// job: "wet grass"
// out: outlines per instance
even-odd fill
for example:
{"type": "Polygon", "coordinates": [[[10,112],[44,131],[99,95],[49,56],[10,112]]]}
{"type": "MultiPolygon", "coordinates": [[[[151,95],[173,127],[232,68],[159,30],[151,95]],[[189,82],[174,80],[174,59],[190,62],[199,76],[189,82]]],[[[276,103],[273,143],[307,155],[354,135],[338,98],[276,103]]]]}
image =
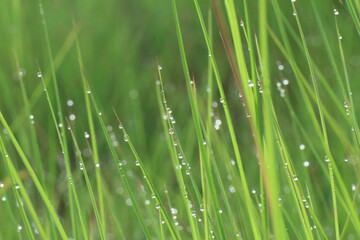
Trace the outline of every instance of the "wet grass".
{"type": "Polygon", "coordinates": [[[2,42],[0,49],[0,130],[0,213],[0,239],[11,239],[317,239],[356,239],[360,235],[359,202],[359,161],[358,90],[360,85],[356,78],[360,74],[359,21],[360,4],[353,0],[341,3],[334,1],[223,1],[211,0],[137,2],[109,1],[100,5],[96,1],[52,2],[39,0],[32,3],[16,1],[0,3],[2,42]]]}

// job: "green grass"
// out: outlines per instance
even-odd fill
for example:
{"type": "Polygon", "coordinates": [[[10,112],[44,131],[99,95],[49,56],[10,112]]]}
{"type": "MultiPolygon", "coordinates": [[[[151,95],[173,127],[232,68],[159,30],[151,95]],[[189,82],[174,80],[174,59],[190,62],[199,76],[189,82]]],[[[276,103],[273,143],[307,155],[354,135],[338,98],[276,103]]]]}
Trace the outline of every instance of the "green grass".
{"type": "Polygon", "coordinates": [[[280,239],[357,239],[360,235],[359,201],[360,143],[358,119],[360,59],[359,40],[360,34],[360,3],[354,0],[344,1],[217,0],[125,1],[24,1],[0,1],[0,28],[1,34],[0,61],[0,239],[280,239]]]}

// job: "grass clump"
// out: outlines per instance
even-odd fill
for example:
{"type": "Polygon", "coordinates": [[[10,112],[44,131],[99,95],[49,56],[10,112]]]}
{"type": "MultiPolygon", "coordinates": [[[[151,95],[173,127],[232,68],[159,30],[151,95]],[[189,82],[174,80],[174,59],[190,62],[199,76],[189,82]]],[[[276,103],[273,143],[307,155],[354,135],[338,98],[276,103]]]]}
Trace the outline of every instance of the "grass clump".
{"type": "Polygon", "coordinates": [[[124,1],[109,1],[100,5],[93,1],[24,3],[17,1],[0,3],[1,21],[0,30],[4,35],[0,57],[4,64],[0,66],[0,157],[0,239],[17,239],[355,239],[360,235],[359,202],[359,135],[357,97],[360,52],[358,48],[360,4],[352,0],[338,3],[330,1],[232,1],[204,0],[156,2],[140,1],[136,4],[124,1]]]}

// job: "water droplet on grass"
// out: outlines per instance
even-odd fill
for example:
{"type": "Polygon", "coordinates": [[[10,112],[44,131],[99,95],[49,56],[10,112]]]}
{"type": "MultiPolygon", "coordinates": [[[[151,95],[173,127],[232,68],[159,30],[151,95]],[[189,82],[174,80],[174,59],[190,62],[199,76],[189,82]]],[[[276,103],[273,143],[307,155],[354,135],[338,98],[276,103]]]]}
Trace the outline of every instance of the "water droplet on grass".
{"type": "Polygon", "coordinates": [[[18,72],[18,73],[20,77],[24,77],[26,74],[26,70],[24,68],[20,68],[18,72]]]}
{"type": "Polygon", "coordinates": [[[41,72],[37,72],[37,77],[41,78],[42,77],[42,73],[41,72]]]}
{"type": "Polygon", "coordinates": [[[127,206],[131,206],[132,204],[132,202],[130,198],[128,198],[128,200],[127,198],[125,202],[127,206]]]}
{"type": "Polygon", "coordinates": [[[84,136],[87,140],[90,136],[90,134],[88,132],[84,132],[84,136]]]}
{"type": "Polygon", "coordinates": [[[70,98],[67,102],[67,106],[69,106],[70,107],[74,105],[73,99],[72,101],[70,98]]]}

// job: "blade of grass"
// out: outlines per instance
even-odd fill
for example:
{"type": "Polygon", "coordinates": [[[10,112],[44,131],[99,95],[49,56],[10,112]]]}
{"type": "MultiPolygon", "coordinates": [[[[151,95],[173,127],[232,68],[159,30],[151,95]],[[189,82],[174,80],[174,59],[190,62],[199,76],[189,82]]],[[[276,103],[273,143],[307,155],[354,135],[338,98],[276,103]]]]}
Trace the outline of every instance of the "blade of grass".
{"type": "MultiPolygon", "coordinates": [[[[77,55],[83,86],[83,91],[85,99],[88,123],[90,131],[93,161],[95,166],[99,164],[99,157],[97,140],[93,119],[93,115],[90,104],[89,94],[87,94],[88,89],[86,87],[86,80],[81,51],[77,35],[76,33],[76,39],[75,41],[76,45],[77,55]]],[[[106,225],[105,210],[103,192],[103,186],[100,168],[95,168],[97,188],[97,193],[99,205],[99,209],[101,220],[102,225],[101,230],[102,228],[101,236],[106,240],[106,225]]],[[[75,29],[75,23],[73,19],[73,24],[75,29]]]]}
{"type": "Polygon", "coordinates": [[[45,191],[42,186],[38,178],[30,164],[26,156],[14,135],[3,115],[1,111],[0,112],[0,121],[5,129],[6,129],[9,135],[10,139],[24,164],[29,174],[45,204],[47,209],[52,217],[55,224],[59,232],[59,233],[64,240],[68,239],[67,235],[57,215],[56,214],[54,209],[50,201],[47,196],[45,191]]]}
{"type": "Polygon", "coordinates": [[[30,225],[29,220],[26,213],[18,190],[20,186],[16,181],[14,175],[14,174],[9,167],[9,163],[11,159],[7,153],[5,148],[3,142],[2,138],[0,136],[0,147],[3,157],[5,160],[7,167],[8,172],[11,180],[12,187],[19,210],[21,217],[25,226],[26,232],[29,240],[30,239],[35,239],[30,225]]]}
{"type": "MultiPolygon", "coordinates": [[[[209,160],[206,157],[206,150],[203,144],[204,138],[201,127],[201,122],[195,96],[194,90],[191,84],[191,80],[187,63],[182,37],[179,20],[177,12],[176,4],[175,0],[172,1],[172,6],[177,35],[182,64],[186,83],[188,92],[188,95],[191,107],[192,115],[195,127],[198,143],[200,154],[200,161],[204,161],[204,163],[206,170],[207,178],[211,193],[212,198],[214,205],[215,214],[220,234],[220,239],[226,239],[226,234],[224,228],[221,214],[220,210],[219,202],[218,198],[216,194],[215,184],[213,179],[212,172],[209,160]]],[[[223,101],[223,105],[227,105],[224,99],[223,101]]]]}

